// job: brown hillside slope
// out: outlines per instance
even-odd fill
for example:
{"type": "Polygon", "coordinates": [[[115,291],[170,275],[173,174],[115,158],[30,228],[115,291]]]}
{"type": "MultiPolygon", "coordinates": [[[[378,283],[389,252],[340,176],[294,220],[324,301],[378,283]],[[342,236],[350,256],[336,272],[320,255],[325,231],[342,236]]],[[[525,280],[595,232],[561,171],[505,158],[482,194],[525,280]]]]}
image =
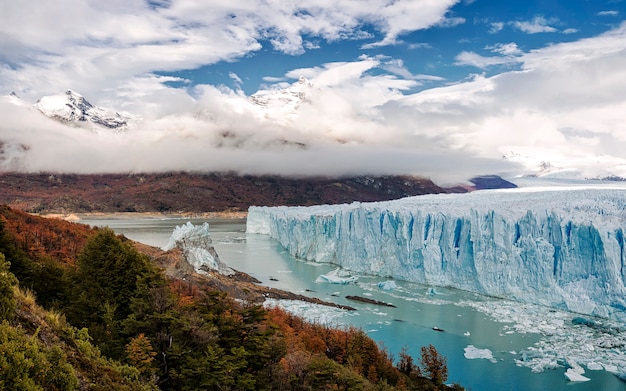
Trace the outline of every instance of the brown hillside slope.
{"type": "Polygon", "coordinates": [[[34,260],[50,257],[58,261],[62,264],[73,264],[76,257],[83,247],[89,237],[93,235],[95,231],[87,225],[72,223],[57,218],[41,218],[0,204],[0,221],[5,231],[11,235],[16,245],[34,260]]]}
{"type": "Polygon", "coordinates": [[[349,203],[355,201],[382,201],[417,195],[446,192],[428,179],[408,176],[358,177],[338,179],[320,178],[309,178],[293,179],[275,176],[239,176],[232,174],[171,173],[149,174],[107,174],[99,175],[2,173],[0,177],[0,203],[32,213],[129,212],[158,212],[167,213],[190,212],[245,211],[252,205],[303,205],[349,203]]]}

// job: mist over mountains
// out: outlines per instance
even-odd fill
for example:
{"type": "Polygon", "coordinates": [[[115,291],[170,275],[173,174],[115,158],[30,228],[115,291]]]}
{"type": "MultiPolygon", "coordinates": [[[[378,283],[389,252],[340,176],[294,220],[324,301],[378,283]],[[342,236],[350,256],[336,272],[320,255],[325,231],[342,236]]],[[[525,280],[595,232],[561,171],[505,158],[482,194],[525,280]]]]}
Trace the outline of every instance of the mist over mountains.
{"type": "Polygon", "coordinates": [[[42,97],[33,106],[13,95],[0,98],[0,112],[5,119],[0,126],[0,172],[114,173],[186,171],[201,172],[232,172],[244,175],[278,175],[294,177],[372,175],[416,175],[435,178],[444,182],[454,183],[483,172],[493,173],[494,167],[503,168],[513,165],[500,159],[472,158],[465,152],[444,155],[441,149],[409,149],[381,134],[371,138],[367,133],[378,133],[364,126],[363,132],[339,133],[323,123],[333,119],[332,109],[327,117],[313,110],[312,101],[325,98],[319,96],[320,90],[304,78],[282,89],[263,91],[245,99],[239,96],[199,101],[188,112],[163,116],[159,118],[143,118],[121,110],[100,108],[72,89],[57,95],[42,97]],[[457,162],[466,159],[472,162],[461,166],[457,162]]]}
{"type": "MultiPolygon", "coordinates": [[[[464,183],[476,176],[498,174],[504,176],[557,174],[566,173],[570,177],[589,178],[621,177],[620,161],[609,156],[597,157],[596,166],[587,164],[587,160],[559,162],[553,165],[548,161],[534,162],[535,156],[513,152],[490,158],[463,148],[457,150],[442,139],[408,138],[384,121],[363,121],[362,113],[353,113],[350,125],[340,120],[357,107],[341,101],[335,92],[323,84],[315,84],[302,75],[296,82],[262,90],[250,96],[218,91],[208,92],[182,112],[154,117],[143,117],[121,110],[94,105],[79,93],[69,89],[63,93],[41,97],[33,105],[12,94],[0,98],[0,112],[5,120],[0,126],[0,172],[47,172],[93,174],[112,173],[179,172],[229,172],[244,175],[278,175],[292,177],[336,177],[370,175],[415,175],[433,179],[437,184],[449,185],[464,183]]],[[[385,110],[387,105],[378,107],[381,113],[385,110]]]]}

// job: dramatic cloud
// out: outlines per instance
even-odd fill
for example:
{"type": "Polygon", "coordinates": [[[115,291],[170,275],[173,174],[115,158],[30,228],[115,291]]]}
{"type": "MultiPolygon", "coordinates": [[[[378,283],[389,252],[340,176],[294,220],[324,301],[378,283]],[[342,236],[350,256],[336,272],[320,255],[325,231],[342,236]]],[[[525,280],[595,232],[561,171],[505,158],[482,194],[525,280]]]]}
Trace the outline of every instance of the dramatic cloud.
{"type": "Polygon", "coordinates": [[[441,183],[453,183],[478,174],[521,174],[534,172],[542,161],[556,167],[577,168],[587,176],[626,175],[626,97],[626,24],[594,37],[530,48],[504,33],[529,34],[557,31],[558,19],[540,16],[517,22],[481,22],[485,35],[500,42],[465,47],[451,54],[447,68],[470,67],[472,73],[452,81],[410,65],[406,58],[441,49],[429,43],[407,43],[403,58],[397,51],[408,33],[431,27],[437,31],[466,22],[449,11],[458,1],[309,1],[293,3],[237,0],[204,2],[172,1],[159,6],[154,2],[65,0],[30,9],[13,2],[3,3],[0,24],[0,90],[17,92],[27,104],[5,97],[0,100],[0,170],[107,172],[182,170],[229,170],[244,173],[275,173],[292,175],[413,174],[430,176],[441,183]],[[344,41],[359,41],[355,46],[365,48],[348,60],[329,60],[293,66],[290,71],[266,71],[264,88],[251,96],[242,90],[248,76],[236,69],[223,72],[230,86],[205,84],[183,76],[161,76],[169,71],[187,70],[273,51],[294,55],[344,41]],[[55,123],[31,107],[35,98],[73,88],[95,104],[138,115],[137,125],[120,134],[55,123]],[[385,53],[372,49],[387,46],[385,53]]]}
{"type": "Polygon", "coordinates": [[[376,0],[332,2],[309,0],[296,2],[230,1],[195,2],[171,0],[168,7],[155,7],[146,2],[137,0],[127,1],[63,0],[59,2],[44,2],[32,8],[15,2],[3,4],[0,16],[0,59],[15,66],[0,67],[0,89],[19,92],[21,96],[32,99],[70,87],[88,96],[99,98],[113,95],[115,90],[135,77],[143,78],[155,71],[193,69],[203,65],[232,60],[261,49],[263,41],[270,42],[274,50],[290,54],[299,54],[316,45],[303,39],[303,34],[330,42],[349,39],[361,39],[372,36],[364,27],[372,27],[385,38],[378,45],[395,44],[399,35],[446,22],[445,12],[459,0],[410,0],[382,2],[376,0]]]}

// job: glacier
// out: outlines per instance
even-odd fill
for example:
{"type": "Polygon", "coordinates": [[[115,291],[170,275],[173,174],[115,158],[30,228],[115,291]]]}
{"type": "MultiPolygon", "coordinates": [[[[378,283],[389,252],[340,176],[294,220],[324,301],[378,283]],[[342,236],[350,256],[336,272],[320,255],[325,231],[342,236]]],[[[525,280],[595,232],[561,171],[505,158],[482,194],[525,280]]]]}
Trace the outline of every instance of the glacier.
{"type": "Polygon", "coordinates": [[[624,237],[626,229],[626,188],[556,188],[526,188],[497,191],[481,191],[465,194],[448,194],[417,196],[394,201],[301,207],[249,207],[246,232],[271,235],[293,256],[310,261],[332,263],[352,271],[437,286],[447,286],[487,295],[626,322],[626,246],[624,237]]]}

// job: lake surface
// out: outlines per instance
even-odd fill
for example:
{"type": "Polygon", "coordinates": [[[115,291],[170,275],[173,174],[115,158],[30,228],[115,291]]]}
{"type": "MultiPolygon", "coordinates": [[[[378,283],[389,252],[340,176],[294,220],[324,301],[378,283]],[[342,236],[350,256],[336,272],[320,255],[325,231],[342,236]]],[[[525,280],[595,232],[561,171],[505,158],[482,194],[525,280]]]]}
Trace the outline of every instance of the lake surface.
{"type": "MultiPolygon", "coordinates": [[[[272,239],[264,235],[246,234],[244,219],[212,219],[92,218],[79,221],[86,224],[109,227],[131,239],[150,245],[160,247],[166,244],[174,227],[189,221],[195,224],[209,222],[212,240],[221,260],[232,267],[252,275],[266,285],[356,307],[358,311],[350,312],[293,303],[290,308],[312,320],[337,325],[353,325],[361,328],[396,357],[404,346],[413,357],[419,357],[420,347],[432,343],[441,354],[447,357],[449,373],[448,383],[458,382],[469,390],[507,390],[516,391],[539,390],[596,391],[626,390],[626,384],[612,374],[602,370],[587,370],[584,375],[592,380],[573,384],[566,379],[562,360],[554,358],[558,349],[568,344],[567,356],[577,357],[593,349],[576,335],[579,330],[571,326],[571,314],[486,297],[452,289],[435,288],[395,280],[396,289],[382,290],[378,283],[386,282],[385,278],[360,275],[356,284],[339,284],[315,283],[317,277],[334,269],[334,265],[318,264],[294,259],[272,239]],[[397,308],[371,305],[346,299],[346,295],[356,295],[393,303],[397,308]],[[489,349],[493,358],[467,359],[465,353],[470,345],[478,349],[489,349]],[[531,370],[533,366],[541,368],[555,368],[536,373],[531,370]],[[527,359],[527,366],[517,366],[515,360],[527,359]],[[444,329],[443,333],[432,328],[444,329]]],[[[626,355],[625,347],[618,347],[613,353],[616,358],[626,355]]]]}

